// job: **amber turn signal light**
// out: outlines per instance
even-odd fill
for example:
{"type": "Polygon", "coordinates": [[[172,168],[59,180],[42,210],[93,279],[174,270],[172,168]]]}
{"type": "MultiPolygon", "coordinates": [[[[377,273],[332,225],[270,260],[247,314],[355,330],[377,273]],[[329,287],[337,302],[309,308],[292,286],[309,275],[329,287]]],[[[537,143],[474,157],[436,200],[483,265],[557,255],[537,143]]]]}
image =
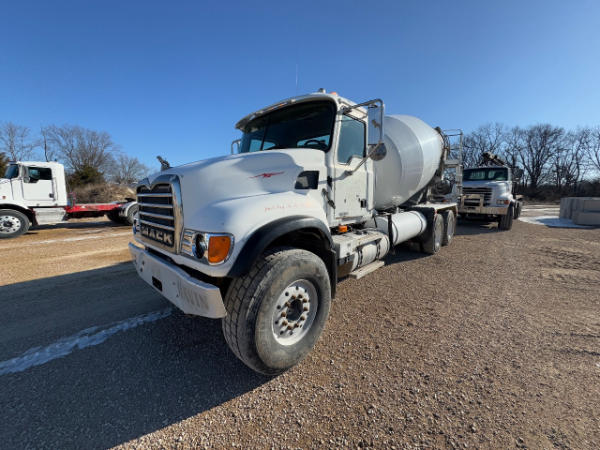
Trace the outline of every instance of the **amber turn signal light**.
{"type": "Polygon", "coordinates": [[[227,257],[229,253],[231,246],[231,240],[229,236],[212,236],[209,238],[208,253],[207,259],[209,263],[214,264],[224,261],[227,257]]]}

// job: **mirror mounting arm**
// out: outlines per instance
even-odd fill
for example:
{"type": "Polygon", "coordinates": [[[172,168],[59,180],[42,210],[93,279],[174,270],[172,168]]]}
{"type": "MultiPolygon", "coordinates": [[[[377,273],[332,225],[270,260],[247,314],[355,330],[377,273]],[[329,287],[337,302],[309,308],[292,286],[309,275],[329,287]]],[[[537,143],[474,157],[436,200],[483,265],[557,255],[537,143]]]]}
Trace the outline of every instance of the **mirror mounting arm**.
{"type": "Polygon", "coordinates": [[[343,107],[341,110],[342,113],[345,113],[353,109],[354,109],[365,106],[370,106],[377,103],[383,108],[383,100],[378,98],[374,99],[364,102],[350,106],[343,107]]]}
{"type": "Polygon", "coordinates": [[[231,142],[231,154],[233,155],[239,152],[241,144],[241,139],[237,139],[231,142]],[[237,150],[236,152],[236,148],[237,146],[237,150]]]}
{"type": "Polygon", "coordinates": [[[382,156],[378,156],[375,160],[383,159],[387,152],[383,142],[379,142],[379,143],[373,146],[369,151],[366,156],[363,157],[357,166],[353,169],[346,170],[345,173],[348,175],[353,175],[368,159],[373,158],[376,154],[379,148],[382,148],[382,156]]]}

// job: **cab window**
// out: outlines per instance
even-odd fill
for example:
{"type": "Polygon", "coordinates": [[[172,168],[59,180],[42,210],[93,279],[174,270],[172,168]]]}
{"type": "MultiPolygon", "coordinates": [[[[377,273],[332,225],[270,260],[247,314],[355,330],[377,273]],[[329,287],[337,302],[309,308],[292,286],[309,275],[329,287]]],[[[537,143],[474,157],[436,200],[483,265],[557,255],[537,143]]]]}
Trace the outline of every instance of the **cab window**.
{"type": "Polygon", "coordinates": [[[282,108],[257,118],[248,123],[244,128],[240,148],[240,153],[244,153],[277,149],[306,148],[328,151],[335,118],[335,111],[334,104],[329,101],[311,101],[282,108]]]}
{"type": "Polygon", "coordinates": [[[361,158],[365,155],[365,124],[361,121],[344,115],[341,122],[337,158],[338,162],[345,164],[348,163],[353,156],[361,158]]]}
{"type": "Polygon", "coordinates": [[[39,180],[52,180],[52,172],[50,168],[46,168],[36,167],[30,166],[29,168],[28,166],[28,171],[30,179],[39,180]]]}
{"type": "Polygon", "coordinates": [[[19,175],[19,166],[15,164],[11,164],[7,167],[4,178],[9,179],[17,178],[19,175]]]}

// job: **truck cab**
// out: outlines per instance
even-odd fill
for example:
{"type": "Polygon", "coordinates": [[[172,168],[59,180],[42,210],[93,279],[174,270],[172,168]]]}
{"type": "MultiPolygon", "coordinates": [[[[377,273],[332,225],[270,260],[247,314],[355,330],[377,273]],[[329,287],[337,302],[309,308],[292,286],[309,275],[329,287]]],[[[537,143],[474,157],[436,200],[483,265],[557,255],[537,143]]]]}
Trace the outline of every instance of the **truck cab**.
{"type": "Polygon", "coordinates": [[[62,164],[55,162],[38,162],[25,161],[9,163],[3,178],[0,179],[0,200],[2,204],[13,203],[27,208],[40,207],[55,207],[67,205],[67,196],[65,182],[64,168],[62,164]]]}
{"type": "Polygon", "coordinates": [[[499,222],[499,228],[506,230],[511,228],[513,219],[518,218],[522,207],[522,201],[520,196],[514,194],[515,181],[511,170],[508,166],[487,165],[463,169],[463,193],[458,212],[468,217],[488,218],[499,222]]]}
{"type": "Polygon", "coordinates": [[[64,168],[62,164],[55,162],[22,161],[9,163],[3,178],[0,178],[0,239],[17,237],[25,233],[31,225],[39,225],[59,222],[64,219],[67,202],[67,197],[64,168]]]}

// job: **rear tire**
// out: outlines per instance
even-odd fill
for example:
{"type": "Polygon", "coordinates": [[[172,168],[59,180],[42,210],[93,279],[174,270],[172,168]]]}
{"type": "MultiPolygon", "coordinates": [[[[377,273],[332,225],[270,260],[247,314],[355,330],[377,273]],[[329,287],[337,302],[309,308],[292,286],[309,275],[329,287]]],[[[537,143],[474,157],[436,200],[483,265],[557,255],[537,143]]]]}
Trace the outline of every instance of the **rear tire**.
{"type": "Polygon", "coordinates": [[[275,375],[283,372],[298,363],[311,351],[318,339],[325,325],[331,305],[331,289],[329,277],[325,264],[317,255],[302,249],[277,248],[259,257],[248,274],[232,281],[224,300],[227,316],[222,319],[222,327],[225,340],[236,356],[250,368],[266,375],[275,375]]]}
{"type": "Polygon", "coordinates": [[[498,223],[498,228],[501,230],[510,230],[512,227],[514,216],[514,206],[510,205],[508,209],[507,214],[501,216],[498,223]]]}
{"type": "Polygon", "coordinates": [[[112,222],[123,225],[123,221],[122,219],[119,215],[117,210],[112,210],[106,213],[107,218],[111,220],[112,222]]]}
{"type": "Polygon", "coordinates": [[[455,233],[456,227],[456,218],[453,211],[448,210],[441,213],[443,218],[444,225],[444,229],[442,241],[441,245],[445,246],[449,245],[452,240],[455,233]]]}
{"type": "Polygon", "coordinates": [[[433,255],[439,251],[441,247],[444,233],[444,222],[443,218],[441,214],[435,214],[432,222],[428,228],[426,232],[426,238],[422,245],[422,252],[433,255]]]}
{"type": "Polygon", "coordinates": [[[29,218],[24,214],[19,211],[7,209],[0,209],[0,239],[6,239],[15,238],[27,232],[30,226],[29,218]]]}

